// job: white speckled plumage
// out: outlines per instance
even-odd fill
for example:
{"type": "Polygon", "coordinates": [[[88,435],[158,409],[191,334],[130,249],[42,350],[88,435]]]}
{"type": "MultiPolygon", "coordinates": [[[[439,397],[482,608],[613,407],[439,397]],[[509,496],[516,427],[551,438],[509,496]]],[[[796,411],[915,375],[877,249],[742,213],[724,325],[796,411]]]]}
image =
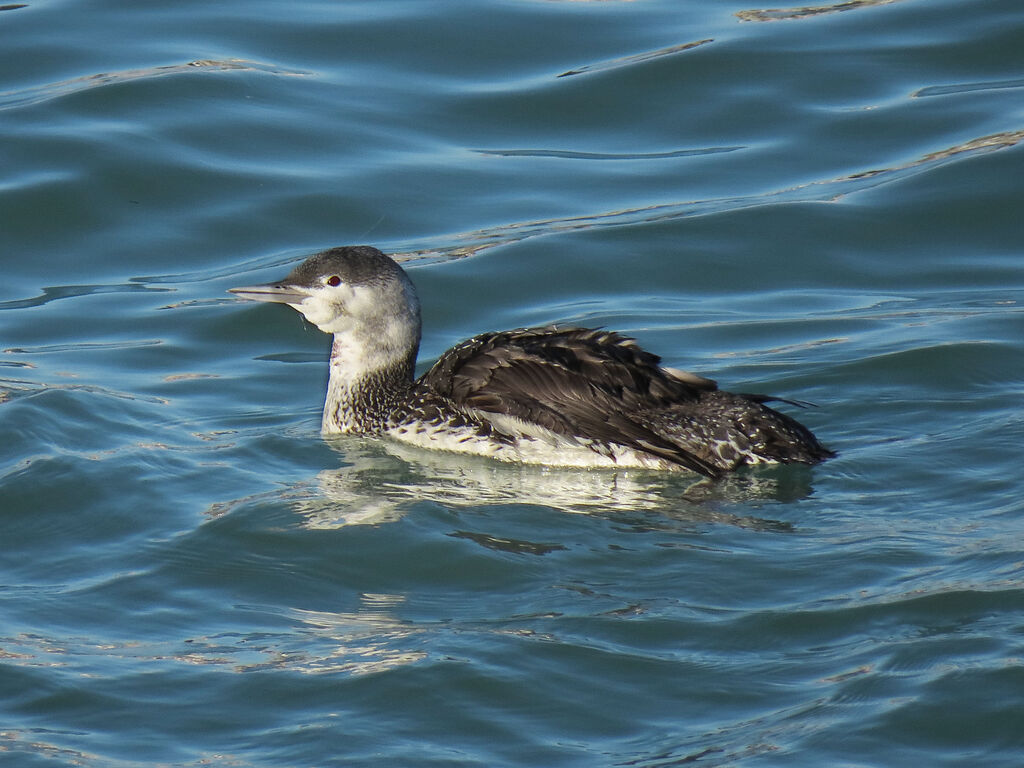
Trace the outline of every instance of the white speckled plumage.
{"type": "Polygon", "coordinates": [[[580,467],[640,467],[656,469],[687,469],[712,477],[746,464],[789,462],[815,463],[833,455],[799,422],[763,404],[772,398],[721,392],[714,381],[688,372],[660,366],[660,358],[641,349],[635,341],[607,331],[553,326],[480,334],[447,351],[418,381],[412,378],[421,332],[419,301],[411,282],[396,262],[370,246],[334,248],[309,258],[279,283],[230,289],[243,298],[289,304],[334,339],[322,425],[323,433],[377,434],[422,447],[488,456],[497,460],[580,467]]]}

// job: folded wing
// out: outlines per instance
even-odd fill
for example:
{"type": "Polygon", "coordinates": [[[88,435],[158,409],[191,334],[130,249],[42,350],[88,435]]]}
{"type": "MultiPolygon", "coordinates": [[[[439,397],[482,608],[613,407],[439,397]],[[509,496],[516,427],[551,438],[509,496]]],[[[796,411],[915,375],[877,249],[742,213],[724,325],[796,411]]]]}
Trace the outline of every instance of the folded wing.
{"type": "Polygon", "coordinates": [[[641,349],[632,339],[602,330],[548,327],[485,334],[472,338],[449,351],[421,378],[423,383],[464,410],[498,414],[541,427],[559,435],[591,441],[595,445],[617,445],[643,451],[708,476],[718,476],[722,470],[648,427],[642,415],[700,399],[701,393],[716,389],[715,382],[692,374],[660,367],[660,358],[641,349]]]}

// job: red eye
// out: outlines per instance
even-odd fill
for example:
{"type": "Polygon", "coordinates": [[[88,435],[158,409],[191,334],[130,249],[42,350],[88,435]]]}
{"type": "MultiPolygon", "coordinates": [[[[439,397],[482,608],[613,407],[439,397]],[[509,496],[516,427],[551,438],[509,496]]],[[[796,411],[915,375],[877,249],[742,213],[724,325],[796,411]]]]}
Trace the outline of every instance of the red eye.
{"type": "Polygon", "coordinates": [[[326,284],[332,287],[336,287],[341,284],[342,280],[337,275],[333,275],[326,279],[326,284]]]}

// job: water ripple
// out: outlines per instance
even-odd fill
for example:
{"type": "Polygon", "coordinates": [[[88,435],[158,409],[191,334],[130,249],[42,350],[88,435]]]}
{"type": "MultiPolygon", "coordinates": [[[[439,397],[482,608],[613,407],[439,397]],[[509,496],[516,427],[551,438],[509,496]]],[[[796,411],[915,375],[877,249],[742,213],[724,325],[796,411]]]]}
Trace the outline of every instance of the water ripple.
{"type": "Polygon", "coordinates": [[[724,146],[649,153],[604,153],[563,150],[528,149],[474,149],[478,154],[515,157],[521,156],[534,157],[552,157],[564,159],[605,160],[636,160],[659,159],[708,155],[731,152],[746,148],[742,146],[724,146]]]}
{"type": "MultiPolygon", "coordinates": [[[[174,289],[159,289],[143,287],[147,284],[171,284],[205,282],[223,278],[233,278],[251,271],[288,266],[306,257],[309,253],[302,249],[291,249],[265,257],[257,257],[241,263],[220,264],[209,268],[187,272],[140,276],[131,278],[130,283],[134,285],[140,284],[133,290],[162,290],[169,291],[174,289]]],[[[169,309],[186,306],[188,301],[163,307],[169,309]]],[[[229,298],[217,301],[222,303],[234,301],[229,298]]],[[[0,310],[4,306],[0,302],[0,310]]]]}
{"type": "Polygon", "coordinates": [[[42,345],[35,347],[14,347],[1,350],[4,354],[40,354],[61,353],[71,351],[126,349],[159,345],[163,343],[160,339],[140,339],[134,340],[111,342],[83,342],[68,344],[58,344],[42,345]]]}
{"type": "Polygon", "coordinates": [[[738,11],[734,14],[742,21],[768,21],[789,20],[815,17],[821,15],[842,12],[864,8],[892,4],[900,0],[846,0],[845,2],[841,2],[816,6],[809,6],[774,9],[755,9],[738,11]]]}
{"type": "Polygon", "coordinates": [[[79,384],[50,384],[25,380],[5,379],[0,379],[0,403],[6,403],[20,397],[34,396],[46,393],[59,392],[80,392],[131,401],[137,401],[157,405],[166,405],[169,401],[165,398],[126,391],[121,391],[99,385],[79,384]]]}
{"type": "Polygon", "coordinates": [[[134,292],[169,292],[175,290],[171,288],[156,288],[134,283],[126,284],[103,284],[60,286],[44,287],[41,295],[29,298],[4,301],[0,302],[0,310],[22,309],[40,306],[56,300],[109,293],[134,292]]]}
{"type": "Polygon", "coordinates": [[[645,52],[578,67],[559,74],[557,77],[565,77],[618,68],[648,61],[692,49],[713,42],[712,38],[708,38],[645,52]]]}
{"type": "Polygon", "coordinates": [[[185,63],[99,73],[22,89],[0,91],[0,110],[34,105],[83,91],[118,83],[204,71],[211,72],[238,71],[250,71],[287,76],[301,76],[310,75],[307,71],[283,68],[264,63],[240,59],[222,60],[198,60],[185,63]]]}
{"type": "Polygon", "coordinates": [[[991,81],[924,87],[911,94],[911,98],[918,98],[983,91],[989,91],[1020,88],[1024,87],[1024,78],[1005,80],[991,81]]]}
{"type": "Polygon", "coordinates": [[[402,250],[395,255],[399,261],[426,260],[433,262],[464,258],[486,249],[553,233],[638,224],[646,224],[783,203],[806,202],[837,202],[855,193],[880,187],[938,167],[960,157],[1012,147],[1024,140],[1024,129],[986,135],[888,167],[865,170],[842,176],[756,194],[659,204],[598,213],[590,215],[519,222],[457,234],[449,238],[454,244],[443,247],[431,247],[408,242],[396,244],[402,250]]]}
{"type": "MultiPolygon", "coordinates": [[[[658,525],[687,528],[711,524],[726,525],[753,531],[792,532],[792,526],[765,517],[733,514],[713,508],[714,503],[765,503],[786,499],[807,498],[812,492],[808,475],[799,468],[743,474],[713,484],[640,471],[582,472],[506,464],[485,460],[470,461],[464,456],[357,439],[336,438],[330,446],[344,456],[343,467],[320,471],[314,479],[279,492],[278,500],[292,506],[307,529],[330,529],[398,521],[416,503],[428,501],[446,508],[474,508],[480,505],[530,505],[571,514],[618,515],[650,524],[647,514],[661,515],[658,525]]],[[[462,531],[460,536],[486,548],[519,547],[521,551],[546,551],[551,543],[539,543],[525,537],[501,537],[462,531]]],[[[211,517],[220,516],[252,501],[247,497],[222,503],[207,511],[211,517]]]]}
{"type": "MultiPolygon", "coordinates": [[[[595,213],[588,215],[517,222],[450,235],[443,238],[449,245],[436,245],[421,241],[397,241],[388,250],[400,262],[438,263],[470,257],[485,250],[555,233],[660,222],[741,210],[768,205],[801,202],[838,202],[852,194],[906,179],[915,174],[936,168],[961,157],[1013,147],[1024,140],[1024,130],[1001,132],[980,137],[888,167],[865,170],[830,179],[822,179],[791,187],[754,194],[667,203],[595,213]]],[[[254,258],[240,264],[227,264],[217,268],[185,273],[140,277],[133,280],[155,283],[202,282],[223,277],[235,277],[246,272],[291,265],[308,255],[303,249],[254,258]]],[[[508,155],[521,154],[563,157],[563,153],[529,150],[475,150],[479,152],[508,155]]],[[[684,151],[694,154],[734,151],[738,146],[684,151]]],[[[9,308],[8,303],[0,303],[0,309],[9,308]]],[[[573,158],[586,153],[572,153],[573,158]]]]}

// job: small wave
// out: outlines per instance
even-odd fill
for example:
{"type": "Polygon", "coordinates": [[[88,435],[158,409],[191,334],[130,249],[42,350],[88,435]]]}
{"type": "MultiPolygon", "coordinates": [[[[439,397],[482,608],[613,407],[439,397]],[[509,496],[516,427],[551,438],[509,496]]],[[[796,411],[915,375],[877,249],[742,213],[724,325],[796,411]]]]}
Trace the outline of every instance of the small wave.
{"type": "Polygon", "coordinates": [[[416,261],[439,262],[469,257],[489,248],[506,245],[540,236],[569,231],[652,223],[746,209],[769,205],[802,202],[835,203],[856,193],[901,180],[963,157],[1012,147],[1024,140],[1024,129],[997,133],[973,139],[884,168],[870,169],[834,178],[814,181],[792,187],[749,195],[667,203],[597,213],[589,215],[518,222],[454,235],[448,239],[454,244],[443,247],[432,247],[409,242],[396,244],[392,250],[400,262],[416,261]]]}
{"type": "Polygon", "coordinates": [[[648,61],[670,55],[693,49],[712,42],[714,39],[708,38],[640,53],[582,66],[561,73],[556,77],[565,77],[613,69],[648,61]]]}
{"type": "Polygon", "coordinates": [[[732,152],[745,148],[741,146],[724,146],[649,153],[613,153],[583,152],[567,150],[521,149],[478,149],[472,150],[480,154],[511,157],[550,157],[564,159],[606,160],[643,160],[698,156],[732,152]]]}
{"type": "Polygon", "coordinates": [[[135,340],[112,342],[86,342],[67,344],[42,345],[35,347],[23,347],[6,348],[1,351],[7,354],[36,354],[59,353],[73,351],[118,349],[125,349],[160,345],[164,343],[158,339],[140,340],[135,340]]]}
{"type": "MultiPolygon", "coordinates": [[[[129,280],[130,284],[173,284],[206,282],[224,278],[236,278],[240,275],[265,269],[287,267],[309,255],[306,249],[289,249],[288,251],[275,253],[268,257],[262,256],[239,263],[224,263],[216,267],[186,272],[134,277],[129,280]]],[[[188,305],[188,301],[164,307],[170,309],[188,305]]],[[[230,303],[233,299],[227,298],[219,301],[230,303]]],[[[174,290],[164,289],[148,288],[148,290],[174,290]]],[[[140,286],[137,290],[147,289],[140,286]]]]}
{"type": "Polygon", "coordinates": [[[169,401],[165,398],[117,390],[97,385],[81,384],[48,384],[40,382],[10,379],[0,379],[0,403],[6,403],[21,397],[35,396],[58,392],[80,392],[123,400],[143,402],[158,405],[166,405],[169,401]]]}
{"type": "Polygon", "coordinates": [[[773,9],[755,9],[738,11],[734,14],[742,21],[760,21],[760,22],[798,19],[814,17],[825,14],[844,12],[864,8],[892,4],[900,0],[847,0],[843,2],[814,6],[808,6],[773,9]]]}
{"type": "Polygon", "coordinates": [[[56,300],[108,293],[133,292],[169,292],[175,290],[170,288],[158,288],[132,283],[126,284],[103,284],[60,286],[44,287],[41,295],[29,298],[4,301],[0,302],[0,310],[22,309],[41,306],[56,300]]]}
{"type": "Polygon", "coordinates": [[[0,92],[0,110],[33,105],[94,88],[136,80],[170,76],[203,71],[214,72],[237,71],[251,71],[286,76],[303,76],[311,74],[307,71],[282,68],[258,62],[239,59],[222,60],[198,60],[185,63],[98,73],[27,88],[0,92]]]}
{"type": "Polygon", "coordinates": [[[1020,88],[1024,87],[1024,78],[1010,80],[992,81],[924,87],[911,94],[911,98],[918,98],[983,91],[999,90],[1020,88]]]}

